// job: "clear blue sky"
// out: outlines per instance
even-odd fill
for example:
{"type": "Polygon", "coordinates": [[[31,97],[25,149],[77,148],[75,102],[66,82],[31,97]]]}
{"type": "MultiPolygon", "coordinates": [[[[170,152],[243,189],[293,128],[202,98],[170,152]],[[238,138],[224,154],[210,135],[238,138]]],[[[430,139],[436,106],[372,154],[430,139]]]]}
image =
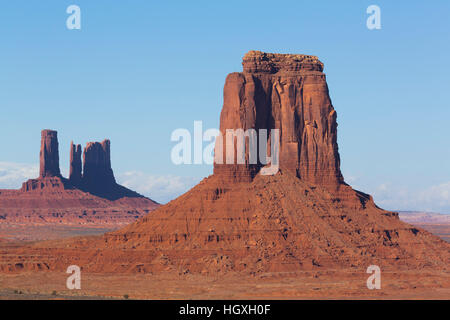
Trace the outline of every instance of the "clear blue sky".
{"type": "Polygon", "coordinates": [[[249,50],[317,55],[324,63],[332,100],[338,114],[338,139],[344,175],[351,184],[375,195],[382,205],[391,209],[426,209],[450,212],[450,146],[448,129],[450,116],[450,38],[450,1],[444,1],[229,1],[80,1],[16,1],[3,2],[0,6],[0,104],[2,120],[0,127],[0,162],[33,164],[38,161],[40,130],[46,127],[59,131],[61,167],[67,168],[70,139],[83,144],[92,140],[111,139],[114,171],[118,173],[134,170],[152,175],[171,175],[185,177],[201,177],[212,173],[212,166],[174,166],[170,160],[170,133],[177,128],[192,129],[194,120],[203,120],[205,128],[218,127],[224,81],[228,73],[241,70],[241,57],[249,50]],[[380,5],[382,30],[366,29],[366,8],[372,4],[380,5]],[[68,30],[66,9],[71,3],[81,7],[81,30],[68,30]],[[427,197],[428,205],[437,193],[441,206],[427,207],[416,198],[427,197]]]}

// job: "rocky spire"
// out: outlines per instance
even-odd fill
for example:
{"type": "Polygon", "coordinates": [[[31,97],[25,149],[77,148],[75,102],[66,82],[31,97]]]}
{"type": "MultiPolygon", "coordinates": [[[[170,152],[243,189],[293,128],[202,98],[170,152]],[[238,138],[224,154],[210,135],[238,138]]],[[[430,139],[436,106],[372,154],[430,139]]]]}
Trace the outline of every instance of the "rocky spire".
{"type": "Polygon", "coordinates": [[[71,183],[75,186],[79,186],[81,184],[82,174],[82,166],[81,155],[82,151],[81,149],[81,145],[74,145],[73,141],[71,142],[70,151],[70,172],[69,179],[71,183]]]}
{"type": "MultiPolygon", "coordinates": [[[[290,54],[274,54],[257,51],[250,51],[243,58],[243,72],[228,74],[224,89],[224,102],[220,120],[220,129],[224,138],[223,148],[225,157],[226,140],[225,135],[227,129],[280,129],[280,154],[279,161],[281,170],[290,170],[301,179],[334,189],[344,182],[341,174],[337,140],[337,132],[336,113],[331,102],[322,63],[315,56],[290,54]]],[[[223,158],[223,164],[215,163],[214,173],[222,175],[235,181],[250,180],[257,174],[264,164],[250,164],[247,149],[245,164],[228,165],[223,158]]]]}
{"type": "Polygon", "coordinates": [[[51,177],[59,177],[61,176],[59,164],[59,158],[58,143],[57,132],[50,130],[42,130],[41,135],[40,161],[40,178],[51,177]]]}

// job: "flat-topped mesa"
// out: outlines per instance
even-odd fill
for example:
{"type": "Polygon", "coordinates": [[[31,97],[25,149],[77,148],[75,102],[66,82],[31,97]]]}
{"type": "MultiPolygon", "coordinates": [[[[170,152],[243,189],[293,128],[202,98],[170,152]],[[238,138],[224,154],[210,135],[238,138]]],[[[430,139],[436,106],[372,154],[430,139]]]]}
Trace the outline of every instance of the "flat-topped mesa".
{"type": "MultiPolygon", "coordinates": [[[[315,56],[291,54],[275,54],[256,51],[251,51],[243,57],[244,72],[228,74],[224,88],[224,101],[220,119],[220,129],[224,138],[224,158],[226,154],[226,129],[268,129],[279,129],[280,137],[280,151],[279,156],[280,170],[289,170],[301,179],[336,191],[344,182],[340,169],[340,160],[338,150],[336,113],[332,105],[322,63],[315,56]]],[[[258,164],[250,164],[248,150],[246,150],[245,164],[230,165],[223,159],[223,164],[214,164],[214,172],[234,181],[251,181],[263,166],[258,158],[258,164]]]]}
{"type": "Polygon", "coordinates": [[[115,185],[116,183],[111,165],[110,152],[110,140],[105,140],[102,142],[88,142],[83,153],[83,173],[82,182],[85,188],[95,191],[102,190],[109,185],[115,185]]]}
{"type": "Polygon", "coordinates": [[[243,71],[247,73],[276,73],[280,71],[314,71],[323,72],[323,63],[319,61],[318,57],[310,55],[296,54],[279,54],[267,53],[259,51],[249,51],[243,58],[243,71]]]}
{"type": "Polygon", "coordinates": [[[59,164],[59,157],[58,142],[57,131],[49,130],[42,130],[41,135],[40,161],[40,178],[53,177],[61,177],[60,169],[59,164]]]}
{"type": "Polygon", "coordinates": [[[82,175],[82,162],[81,158],[82,150],[81,145],[76,145],[75,146],[73,142],[71,142],[70,151],[70,172],[69,179],[71,183],[75,186],[79,186],[81,185],[82,175]]]}

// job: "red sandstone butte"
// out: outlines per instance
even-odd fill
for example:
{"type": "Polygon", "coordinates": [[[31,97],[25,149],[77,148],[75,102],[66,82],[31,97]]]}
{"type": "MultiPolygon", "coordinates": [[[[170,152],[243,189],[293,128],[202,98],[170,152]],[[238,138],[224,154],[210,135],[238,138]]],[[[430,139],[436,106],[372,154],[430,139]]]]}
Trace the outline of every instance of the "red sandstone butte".
{"type": "MultiPolygon", "coordinates": [[[[273,54],[256,51],[250,51],[243,58],[243,72],[229,74],[226,79],[224,90],[224,103],[220,120],[221,132],[225,136],[225,129],[279,129],[281,137],[280,146],[280,164],[284,170],[288,170],[302,180],[336,189],[343,181],[337,144],[337,132],[336,113],[331,102],[322,63],[314,56],[294,54],[273,54]]],[[[232,177],[240,179],[240,175],[254,177],[262,165],[257,165],[254,169],[248,168],[247,172],[242,171],[232,177]]],[[[215,165],[215,174],[225,174],[231,168],[241,166],[215,165]]]]}
{"type": "Polygon", "coordinates": [[[84,171],[82,173],[81,146],[71,143],[70,150],[70,174],[69,179],[62,177],[60,172],[59,161],[57,131],[43,130],[41,136],[40,167],[40,177],[24,182],[20,190],[0,190],[0,230],[6,230],[8,225],[23,225],[27,227],[52,225],[67,226],[75,226],[79,225],[93,227],[97,226],[114,228],[129,223],[146,214],[159,206],[156,202],[122,186],[116,183],[111,165],[109,139],[101,143],[93,142],[89,143],[84,151],[84,171]]]}
{"type": "MultiPolygon", "coordinates": [[[[340,168],[340,160],[337,142],[337,115],[332,105],[322,64],[316,56],[296,54],[275,54],[256,51],[250,51],[243,58],[243,72],[229,74],[226,79],[224,90],[224,103],[220,118],[220,129],[224,138],[223,149],[224,157],[226,153],[226,129],[280,129],[280,166],[284,171],[288,171],[303,181],[323,186],[342,200],[353,206],[364,206],[366,202],[372,201],[370,196],[361,192],[354,192],[344,181],[340,168]]],[[[255,165],[248,163],[249,158],[247,149],[245,165],[228,165],[223,158],[220,164],[215,164],[214,173],[235,181],[251,181],[263,165],[259,163],[255,165]]],[[[267,142],[270,146],[270,135],[267,142]]]]}
{"type": "MultiPolygon", "coordinates": [[[[336,113],[330,100],[322,63],[315,56],[265,53],[251,50],[243,58],[243,72],[227,75],[224,91],[224,103],[220,119],[220,129],[281,129],[280,169],[276,175],[260,175],[262,164],[215,164],[214,173],[183,195],[124,228],[101,236],[43,243],[3,251],[0,257],[0,269],[4,272],[17,272],[25,270],[51,270],[63,271],[74,261],[87,272],[108,272],[147,273],[162,272],[216,274],[240,271],[240,275],[270,272],[296,272],[302,270],[365,272],[369,265],[378,265],[384,272],[389,270],[413,272],[419,275],[425,268],[448,274],[450,262],[450,244],[424,230],[400,221],[397,214],[377,207],[370,196],[355,190],[345,183],[341,173],[337,141],[336,113]]],[[[97,162],[104,166],[104,160],[97,162]]]]}

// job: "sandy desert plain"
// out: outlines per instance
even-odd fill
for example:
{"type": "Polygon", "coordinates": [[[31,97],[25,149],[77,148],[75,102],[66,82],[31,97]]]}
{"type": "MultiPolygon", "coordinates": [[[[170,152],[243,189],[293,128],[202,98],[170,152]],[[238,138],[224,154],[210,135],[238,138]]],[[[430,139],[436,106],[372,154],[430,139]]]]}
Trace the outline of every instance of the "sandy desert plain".
{"type": "Polygon", "coordinates": [[[252,276],[237,274],[232,274],[212,276],[192,275],[184,275],[172,272],[155,275],[149,274],[82,274],[82,290],[67,290],[66,285],[67,276],[64,272],[56,273],[43,273],[29,272],[22,274],[0,275],[1,284],[0,299],[142,299],[242,299],[246,300],[259,299],[402,299],[441,299],[448,300],[450,295],[450,274],[437,272],[382,272],[382,290],[367,290],[366,281],[369,275],[364,272],[330,270],[292,273],[268,273],[252,276]]]}
{"type": "MultiPolygon", "coordinates": [[[[192,274],[185,274],[180,270],[168,269],[165,273],[150,274],[82,273],[82,290],[70,290],[65,286],[68,275],[64,272],[36,272],[30,271],[25,273],[9,274],[0,273],[0,299],[56,299],[168,299],[441,299],[450,300],[450,273],[430,270],[425,272],[409,271],[396,271],[382,272],[382,290],[369,290],[365,284],[369,275],[363,270],[317,270],[279,273],[273,272],[252,275],[236,273],[210,275],[192,274]]],[[[432,232],[449,241],[450,237],[450,225],[441,218],[427,224],[422,221],[417,226],[432,232]]],[[[56,228],[58,236],[68,237],[85,235],[86,230],[67,227],[56,228]]],[[[39,236],[52,239],[55,237],[54,228],[37,227],[39,236]]],[[[1,249],[13,246],[23,245],[23,241],[16,241],[0,242],[1,249]]],[[[34,228],[23,228],[11,238],[24,234],[34,234],[34,228]]],[[[95,228],[92,233],[102,234],[104,230],[95,228]]],[[[409,214],[411,220],[416,221],[415,214],[409,214]]]]}

